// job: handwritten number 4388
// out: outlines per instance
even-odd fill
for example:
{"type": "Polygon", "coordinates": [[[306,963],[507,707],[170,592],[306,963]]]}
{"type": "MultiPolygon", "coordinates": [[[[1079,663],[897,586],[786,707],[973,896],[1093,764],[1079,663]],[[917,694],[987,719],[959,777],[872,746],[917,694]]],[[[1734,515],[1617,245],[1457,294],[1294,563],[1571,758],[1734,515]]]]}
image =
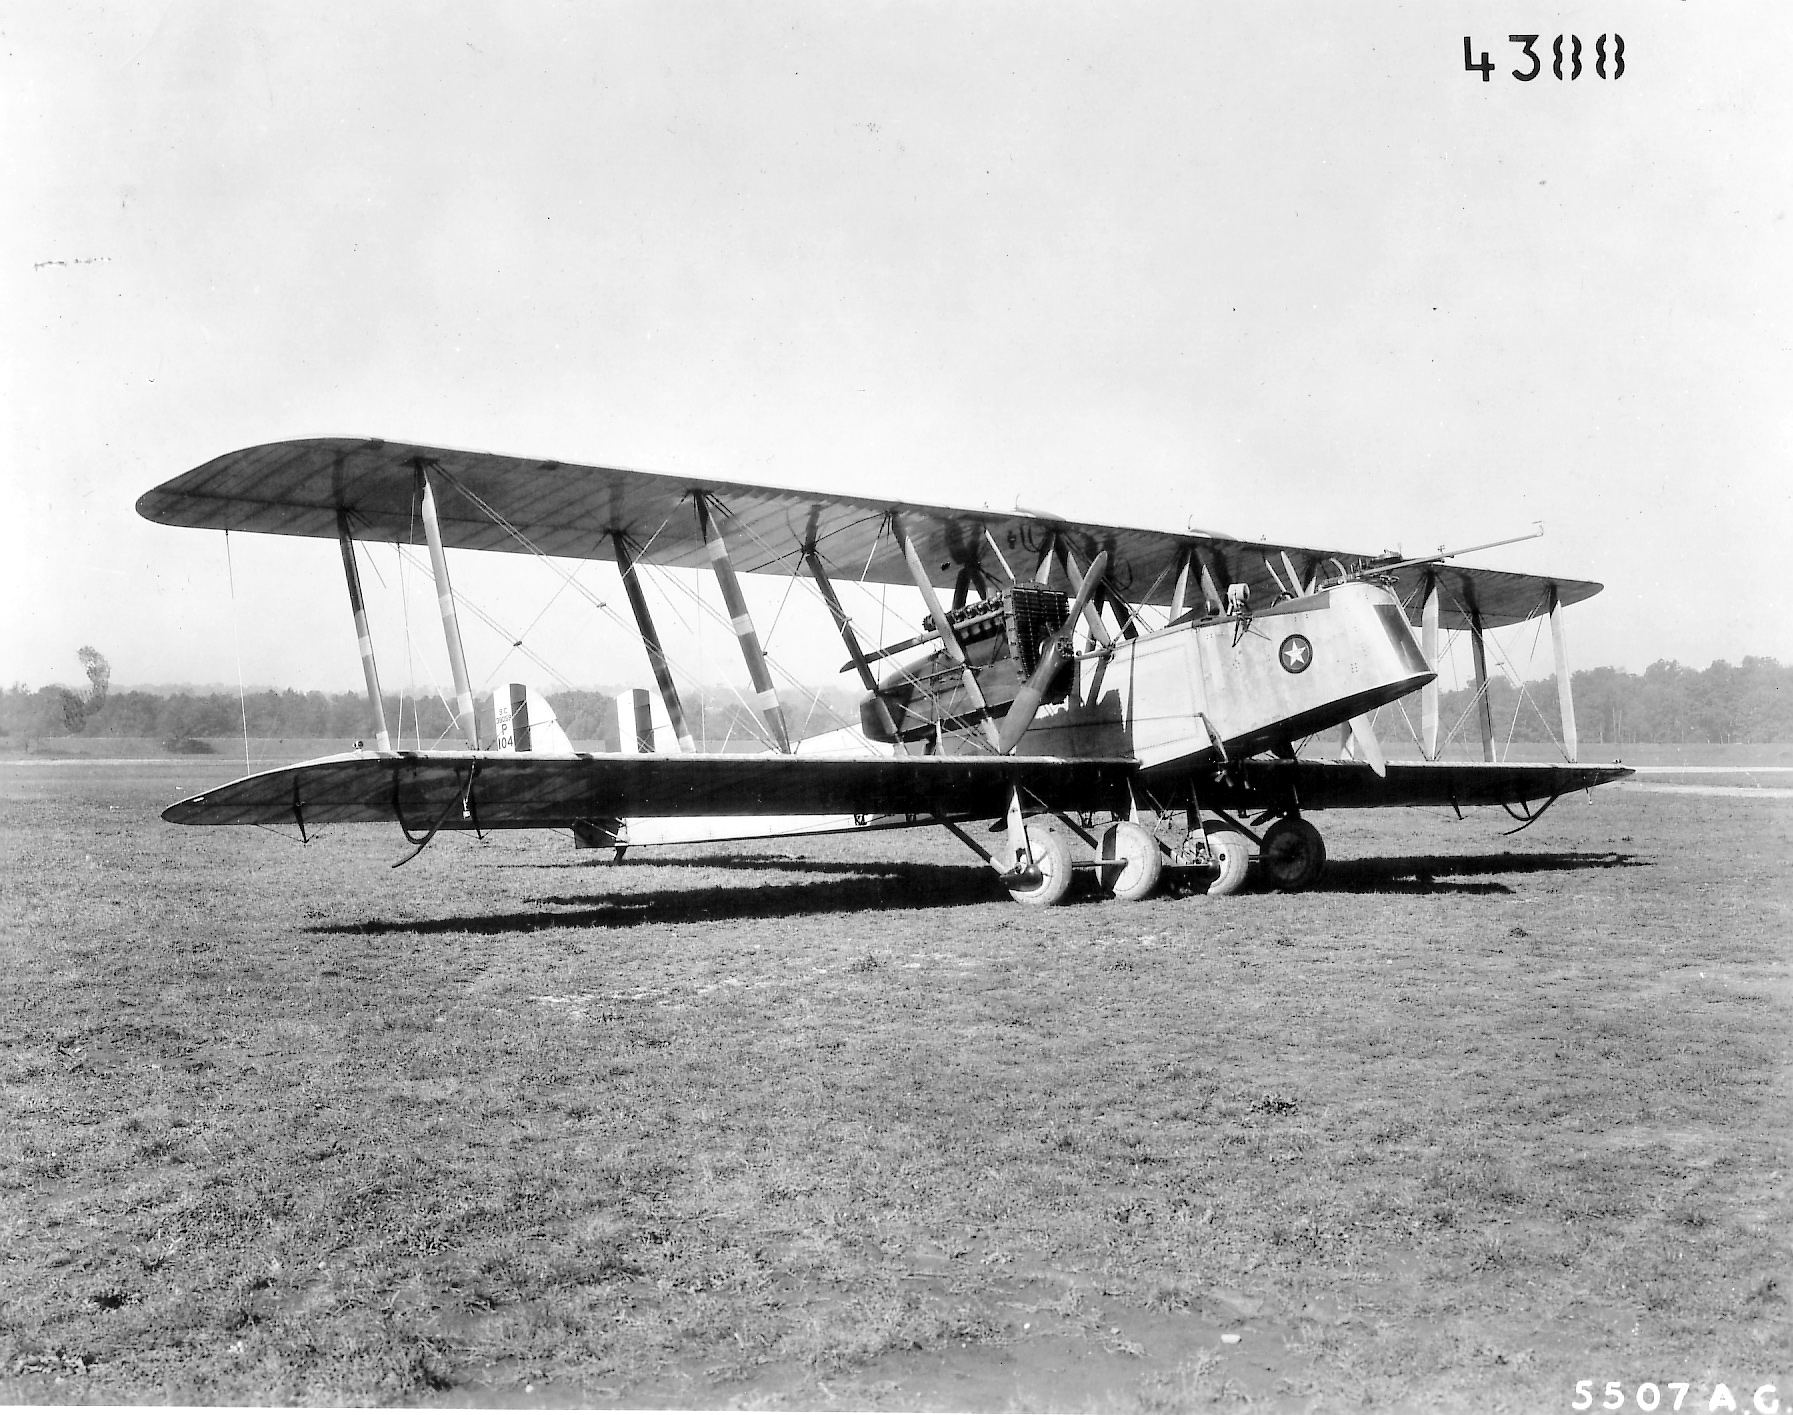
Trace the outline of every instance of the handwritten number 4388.
{"type": "MultiPolygon", "coordinates": [[[[1583,70],[1583,41],[1576,35],[1557,35],[1551,46],[1551,72],[1556,79],[1579,79],[1583,70]]],[[[1625,70],[1623,37],[1615,33],[1610,36],[1602,33],[1594,43],[1594,72],[1602,79],[1620,79],[1625,70]]],[[[1522,57],[1530,63],[1528,68],[1511,70],[1513,78],[1527,83],[1539,77],[1543,70],[1544,60],[1535,47],[1542,36],[1518,34],[1508,36],[1509,42],[1521,46],[1522,57]]],[[[1464,67],[1468,72],[1480,72],[1483,82],[1488,82],[1495,67],[1484,50],[1478,63],[1474,60],[1471,36],[1464,36],[1464,67]]]]}

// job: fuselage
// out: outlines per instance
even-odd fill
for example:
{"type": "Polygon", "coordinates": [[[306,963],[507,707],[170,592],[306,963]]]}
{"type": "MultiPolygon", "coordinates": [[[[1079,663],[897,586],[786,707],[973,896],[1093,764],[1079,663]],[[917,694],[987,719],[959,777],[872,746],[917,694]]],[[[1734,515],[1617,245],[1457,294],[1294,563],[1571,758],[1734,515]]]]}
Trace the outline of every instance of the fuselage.
{"type": "MultiPolygon", "coordinates": [[[[1153,775],[1281,748],[1411,693],[1435,676],[1422,656],[1395,594],[1379,585],[1359,580],[1283,601],[1249,615],[1192,619],[1115,643],[1111,651],[1080,659],[1075,681],[1058,702],[1044,705],[1016,747],[1019,756],[1132,757],[1153,775]]],[[[953,676],[939,655],[903,670],[905,678],[939,684],[927,697],[936,715],[951,721],[960,716],[953,676]]],[[[988,751],[979,738],[943,733],[936,749],[946,753],[988,751]]]]}

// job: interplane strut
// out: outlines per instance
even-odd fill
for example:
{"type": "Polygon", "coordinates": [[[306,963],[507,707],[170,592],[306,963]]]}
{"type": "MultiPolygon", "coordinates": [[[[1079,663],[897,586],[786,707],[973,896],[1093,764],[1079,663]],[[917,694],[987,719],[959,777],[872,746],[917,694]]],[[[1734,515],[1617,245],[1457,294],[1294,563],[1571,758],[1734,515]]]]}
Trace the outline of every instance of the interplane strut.
{"type": "Polygon", "coordinates": [[[371,712],[375,724],[377,750],[382,753],[391,752],[392,746],[385,718],[383,699],[355,554],[346,511],[339,509],[337,515],[339,539],[352,613],[371,712]]]}
{"type": "Polygon", "coordinates": [[[712,569],[720,587],[733,629],[737,636],[755,693],[755,703],[772,734],[779,751],[789,754],[792,748],[785,717],[758,637],[708,495],[698,491],[694,497],[701,533],[712,569]]]}
{"type": "Polygon", "coordinates": [[[693,752],[695,747],[665,652],[648,607],[634,556],[630,549],[626,534],[620,528],[611,531],[612,544],[627,597],[673,731],[683,751],[693,752]]]}
{"type": "Polygon", "coordinates": [[[427,537],[462,732],[471,750],[479,750],[478,724],[445,553],[434,491],[427,469],[419,465],[418,474],[421,485],[421,515],[427,537]]]}

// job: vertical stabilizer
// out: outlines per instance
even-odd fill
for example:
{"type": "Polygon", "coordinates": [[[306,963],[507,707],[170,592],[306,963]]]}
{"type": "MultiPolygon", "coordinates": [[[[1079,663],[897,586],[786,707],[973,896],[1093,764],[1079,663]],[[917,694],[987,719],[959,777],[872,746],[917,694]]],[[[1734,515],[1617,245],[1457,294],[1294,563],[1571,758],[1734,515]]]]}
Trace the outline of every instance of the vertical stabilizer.
{"type": "Polygon", "coordinates": [[[493,694],[493,706],[497,732],[495,750],[524,753],[572,754],[571,744],[548,701],[528,685],[513,683],[493,694]]]}
{"type": "Polygon", "coordinates": [[[664,702],[644,688],[633,688],[618,694],[615,699],[618,725],[618,750],[625,754],[677,753],[682,750],[680,738],[672,723],[664,702]]]}
{"type": "Polygon", "coordinates": [[[616,750],[625,755],[651,754],[656,748],[650,704],[653,697],[646,689],[632,688],[615,695],[618,745],[616,750]]]}

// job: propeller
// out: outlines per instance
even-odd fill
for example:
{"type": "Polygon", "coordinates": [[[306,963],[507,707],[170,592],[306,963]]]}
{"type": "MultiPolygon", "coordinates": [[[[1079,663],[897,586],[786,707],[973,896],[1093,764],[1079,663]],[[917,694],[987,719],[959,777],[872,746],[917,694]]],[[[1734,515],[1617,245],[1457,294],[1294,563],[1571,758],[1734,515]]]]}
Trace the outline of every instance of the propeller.
{"type": "Polygon", "coordinates": [[[1362,714],[1347,721],[1345,725],[1346,739],[1344,749],[1362,758],[1379,777],[1386,777],[1387,767],[1382,749],[1371,725],[1371,714],[1362,714]]]}
{"type": "Polygon", "coordinates": [[[1073,627],[1089,601],[1106,570],[1109,557],[1106,550],[1095,557],[1084,576],[1062,627],[1047,644],[1034,671],[1013,700],[1000,728],[998,748],[1002,754],[1012,754],[1042,705],[1049,686],[1072,654],[1071,635],[1073,627]]]}

